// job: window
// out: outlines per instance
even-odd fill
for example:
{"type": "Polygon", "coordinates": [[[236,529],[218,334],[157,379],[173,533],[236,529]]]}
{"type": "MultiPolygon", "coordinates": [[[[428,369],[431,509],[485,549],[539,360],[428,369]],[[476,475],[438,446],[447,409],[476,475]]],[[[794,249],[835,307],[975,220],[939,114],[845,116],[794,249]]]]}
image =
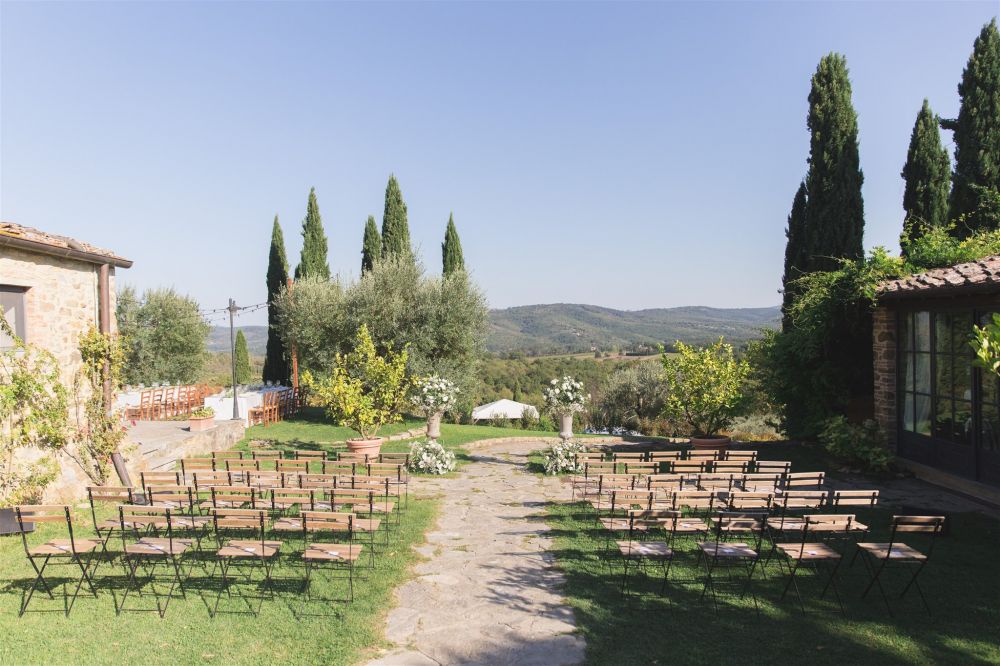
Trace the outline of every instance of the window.
{"type": "MultiPolygon", "coordinates": [[[[23,340],[25,336],[25,295],[26,289],[19,287],[15,287],[0,285],[0,312],[6,319],[14,333],[23,340]]],[[[0,330],[0,350],[13,348],[13,339],[4,332],[0,330]]]]}
{"type": "Polygon", "coordinates": [[[918,312],[903,315],[901,330],[902,344],[902,362],[901,386],[903,425],[904,430],[927,435],[931,435],[931,353],[930,312],[918,312]]]}

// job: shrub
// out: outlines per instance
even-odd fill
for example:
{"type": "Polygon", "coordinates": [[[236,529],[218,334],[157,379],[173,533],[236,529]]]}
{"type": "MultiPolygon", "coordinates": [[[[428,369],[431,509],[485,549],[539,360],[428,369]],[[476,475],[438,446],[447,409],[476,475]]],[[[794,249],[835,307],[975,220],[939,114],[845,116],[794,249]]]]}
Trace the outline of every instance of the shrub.
{"type": "Polygon", "coordinates": [[[830,454],[847,463],[858,467],[867,472],[883,472],[888,470],[893,458],[892,454],[886,446],[886,437],[874,420],[866,420],[860,425],[849,422],[844,416],[837,416],[826,420],[819,436],[819,440],[830,454]]]}
{"type": "Polygon", "coordinates": [[[538,430],[539,426],[539,419],[532,410],[524,409],[521,415],[519,424],[521,429],[526,430],[538,430]]]}
{"type": "Polygon", "coordinates": [[[440,475],[454,470],[456,466],[456,459],[454,454],[435,441],[413,442],[410,448],[409,469],[414,472],[440,475]]]}
{"type": "Polygon", "coordinates": [[[544,464],[545,474],[550,475],[555,475],[565,473],[574,473],[580,471],[576,458],[576,454],[586,452],[586,448],[582,443],[574,442],[565,442],[553,445],[544,455],[544,464]]]}
{"type": "Polygon", "coordinates": [[[994,313],[991,321],[987,322],[982,326],[973,326],[973,339],[969,342],[976,355],[975,364],[990,373],[1000,375],[1000,314],[994,313]]]}
{"type": "MultiPolygon", "coordinates": [[[[639,424],[655,420],[663,410],[665,399],[665,388],[662,368],[653,362],[641,362],[636,364],[622,367],[609,376],[602,388],[602,394],[591,420],[601,427],[609,429],[622,428],[631,430],[640,429],[639,424]]],[[[650,432],[642,431],[646,434],[655,434],[650,432]]]]}
{"type": "Polygon", "coordinates": [[[707,347],[696,348],[679,341],[675,345],[677,355],[670,355],[664,351],[661,356],[667,393],[663,413],[666,418],[681,423],[695,436],[713,436],[729,425],[736,416],[740,415],[744,405],[743,389],[750,372],[749,364],[744,360],[735,359],[733,348],[721,338],[715,343],[707,347]]]}

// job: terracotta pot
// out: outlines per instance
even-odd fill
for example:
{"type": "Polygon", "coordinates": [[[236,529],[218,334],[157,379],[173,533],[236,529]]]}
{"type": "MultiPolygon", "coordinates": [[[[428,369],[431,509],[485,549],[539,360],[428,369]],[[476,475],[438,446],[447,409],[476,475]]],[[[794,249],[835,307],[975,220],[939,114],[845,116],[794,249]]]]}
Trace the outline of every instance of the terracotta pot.
{"type": "Polygon", "coordinates": [[[346,442],[348,450],[352,453],[366,454],[370,456],[377,456],[380,452],[381,447],[385,438],[375,437],[367,439],[348,439],[346,442]]]}
{"type": "Polygon", "coordinates": [[[208,430],[214,427],[214,416],[209,416],[207,417],[193,417],[189,418],[189,432],[199,432],[208,430]]]}
{"type": "Polygon", "coordinates": [[[559,436],[565,441],[567,441],[573,437],[573,414],[571,413],[560,415],[560,429],[559,436]]]}
{"type": "Polygon", "coordinates": [[[693,448],[697,450],[711,450],[726,451],[731,442],[731,438],[723,436],[709,436],[705,437],[692,437],[690,440],[693,448]]]}
{"type": "Polygon", "coordinates": [[[440,411],[429,416],[427,420],[427,437],[431,440],[437,440],[441,434],[440,430],[442,415],[443,415],[440,411]]]}

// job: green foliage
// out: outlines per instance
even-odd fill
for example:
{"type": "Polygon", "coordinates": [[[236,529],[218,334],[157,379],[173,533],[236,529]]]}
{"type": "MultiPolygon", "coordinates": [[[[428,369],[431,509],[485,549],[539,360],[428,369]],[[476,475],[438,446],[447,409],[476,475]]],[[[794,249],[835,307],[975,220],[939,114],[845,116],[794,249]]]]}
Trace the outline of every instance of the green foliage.
{"type": "Polygon", "coordinates": [[[381,248],[382,240],[374,216],[369,215],[367,219],[363,239],[362,260],[361,271],[362,275],[371,270],[381,257],[381,248]]]}
{"type": "Polygon", "coordinates": [[[984,230],[962,238],[957,237],[952,226],[931,228],[921,237],[913,241],[907,246],[906,263],[902,273],[915,273],[933,268],[944,267],[969,262],[1000,253],[1000,229],[984,230]]]}
{"type": "Polygon", "coordinates": [[[830,454],[850,465],[856,466],[867,472],[886,472],[894,457],[887,446],[885,436],[875,421],[869,419],[860,424],[851,423],[843,416],[835,416],[825,421],[819,435],[819,440],[830,454]]]}
{"type": "Polygon", "coordinates": [[[202,407],[192,411],[188,416],[188,418],[209,418],[215,416],[215,410],[211,407],[202,407]]]}
{"type": "Polygon", "coordinates": [[[109,477],[111,455],[116,452],[127,435],[121,423],[121,411],[114,408],[114,390],[121,385],[125,354],[120,338],[102,333],[92,326],[78,341],[78,349],[81,355],[82,366],[74,378],[74,399],[76,427],[73,436],[76,446],[66,449],[66,453],[80,466],[94,484],[105,484],[109,477]],[[103,390],[105,378],[111,382],[112,393],[106,397],[103,390]]]}
{"type": "Polygon", "coordinates": [[[328,376],[315,380],[309,370],[303,373],[302,382],[309,390],[311,404],[324,407],[330,417],[341,425],[355,430],[364,439],[374,438],[383,425],[401,420],[401,410],[412,383],[406,372],[408,354],[406,350],[396,353],[390,349],[383,355],[379,355],[367,328],[363,323],[355,336],[353,350],[343,355],[337,354],[335,364],[328,376]]]}
{"type": "Polygon", "coordinates": [[[632,430],[638,430],[645,424],[657,418],[663,411],[665,405],[666,391],[662,367],[654,363],[644,362],[620,367],[608,377],[602,388],[600,398],[595,401],[598,407],[595,425],[606,429],[621,428],[632,430]]]}
{"type": "Polygon", "coordinates": [[[1000,190],[1000,34],[996,18],[984,26],[974,44],[973,51],[965,68],[958,89],[961,100],[960,110],[956,120],[943,123],[947,129],[954,129],[955,167],[950,203],[950,217],[954,220],[966,215],[965,223],[956,230],[963,235],[982,229],[996,229],[999,218],[989,220],[974,214],[982,208],[981,198],[991,191],[1000,190]]]}
{"type": "Polygon", "coordinates": [[[808,262],[805,245],[806,238],[807,188],[804,180],[800,185],[793,200],[793,204],[788,218],[786,230],[786,245],[782,286],[783,300],[782,305],[783,329],[787,329],[790,325],[788,311],[794,298],[795,292],[791,283],[798,278],[805,272],[808,262]]]}
{"type": "Polygon", "coordinates": [[[403,257],[408,258],[413,256],[407,217],[407,208],[402,196],[398,182],[394,175],[390,175],[385,192],[385,202],[382,226],[382,247],[381,256],[386,259],[403,257]]]}
{"type": "Polygon", "coordinates": [[[989,372],[1000,376],[1000,314],[994,313],[991,320],[982,326],[973,326],[973,338],[970,342],[970,346],[974,350],[976,357],[973,363],[989,372]]]}
{"type": "Polygon", "coordinates": [[[276,214],[273,224],[266,281],[268,297],[268,334],[263,371],[263,380],[286,384],[290,381],[289,357],[278,327],[278,316],[275,304],[278,297],[287,285],[289,270],[282,230],[276,214]]]}
{"type": "Polygon", "coordinates": [[[295,279],[311,277],[326,280],[330,279],[331,273],[327,258],[328,250],[328,243],[324,230],[315,192],[315,188],[311,188],[307,204],[307,213],[302,223],[302,229],[303,243],[300,262],[295,271],[295,279]]]}
{"type": "Polygon", "coordinates": [[[457,271],[465,270],[464,258],[460,240],[453,219],[453,215],[450,214],[442,249],[443,274],[447,276],[457,271]]]}
{"type": "Polygon", "coordinates": [[[8,507],[39,499],[44,488],[55,479],[58,473],[58,466],[50,454],[64,450],[71,436],[68,418],[68,404],[67,391],[61,380],[59,364],[52,354],[38,347],[26,344],[16,336],[4,317],[0,315],[0,330],[13,339],[13,346],[0,352],[0,507],[8,507]],[[26,448],[42,451],[42,456],[32,459],[26,455],[26,448]]]}
{"type": "Polygon", "coordinates": [[[862,193],[863,176],[859,161],[857,116],[851,101],[851,86],[845,57],[834,52],[822,58],[812,79],[807,123],[811,133],[809,167],[807,178],[808,198],[805,231],[805,254],[808,270],[836,270],[840,258],[855,259],[863,257],[864,211],[862,193]]]}
{"type": "Polygon", "coordinates": [[[948,154],[941,144],[938,126],[939,120],[925,99],[913,127],[906,162],[901,173],[905,183],[903,206],[905,213],[903,233],[900,242],[904,257],[910,242],[926,233],[928,229],[947,226],[947,221],[950,172],[951,166],[948,154]]]}
{"type": "Polygon", "coordinates": [[[661,361],[663,366],[666,395],[663,412],[666,417],[686,426],[690,434],[697,436],[709,436],[716,435],[740,414],[745,404],[744,387],[750,372],[750,367],[745,359],[736,359],[732,346],[720,339],[711,346],[696,348],[679,341],[675,345],[678,354],[661,353],[661,361]]]}
{"type": "Polygon", "coordinates": [[[246,338],[242,330],[238,330],[236,334],[235,343],[235,360],[236,380],[238,384],[249,384],[254,378],[246,338]]]}
{"type": "Polygon", "coordinates": [[[123,339],[125,362],[122,378],[125,384],[151,384],[155,382],[192,383],[199,377],[206,359],[206,341],[210,327],[200,315],[198,303],[189,297],[180,295],[171,288],[146,290],[140,299],[132,287],[125,287],[118,292],[116,313],[119,333],[123,339]]]}

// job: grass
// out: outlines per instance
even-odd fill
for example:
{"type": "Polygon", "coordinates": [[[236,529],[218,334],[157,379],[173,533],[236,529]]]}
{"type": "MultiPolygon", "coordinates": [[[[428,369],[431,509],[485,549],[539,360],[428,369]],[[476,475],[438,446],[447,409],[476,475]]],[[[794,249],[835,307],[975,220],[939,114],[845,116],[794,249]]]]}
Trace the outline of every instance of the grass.
{"type": "MultiPolygon", "coordinates": [[[[818,601],[818,579],[809,574],[798,573],[810,613],[803,616],[791,592],[784,602],[777,602],[786,579],[775,560],[767,568],[767,580],[755,576],[754,586],[762,609],[758,619],[749,598],[740,601],[737,595],[721,595],[718,614],[708,598],[700,601],[702,569],[696,567],[692,542],[680,544],[670,578],[695,581],[670,583],[665,596],[659,596],[660,571],[651,571],[653,579],[630,577],[640,593],[626,603],[618,592],[622,568],[618,558],[612,558],[614,575],[609,572],[607,559],[602,556],[605,536],[598,528],[589,507],[581,503],[549,504],[546,520],[554,538],[553,553],[567,580],[564,592],[587,643],[588,664],[705,663],[735,664],[792,663],[839,664],[900,664],[927,663],[1000,664],[1000,576],[996,575],[997,554],[1000,550],[1000,523],[976,513],[952,514],[951,535],[939,538],[932,560],[919,579],[936,612],[928,618],[912,589],[903,601],[893,600],[895,617],[889,618],[875,590],[864,601],[859,598],[869,579],[860,560],[850,569],[844,564],[840,588],[846,610],[846,619],[833,611],[837,607],[830,601],[818,601]]],[[[759,445],[763,458],[793,460],[793,469],[832,469],[832,463],[820,447],[781,443],[759,445]]],[[[891,508],[853,512],[873,529],[870,541],[886,540],[891,508]]],[[[890,578],[889,590],[901,591],[900,578],[890,578]]]]}

